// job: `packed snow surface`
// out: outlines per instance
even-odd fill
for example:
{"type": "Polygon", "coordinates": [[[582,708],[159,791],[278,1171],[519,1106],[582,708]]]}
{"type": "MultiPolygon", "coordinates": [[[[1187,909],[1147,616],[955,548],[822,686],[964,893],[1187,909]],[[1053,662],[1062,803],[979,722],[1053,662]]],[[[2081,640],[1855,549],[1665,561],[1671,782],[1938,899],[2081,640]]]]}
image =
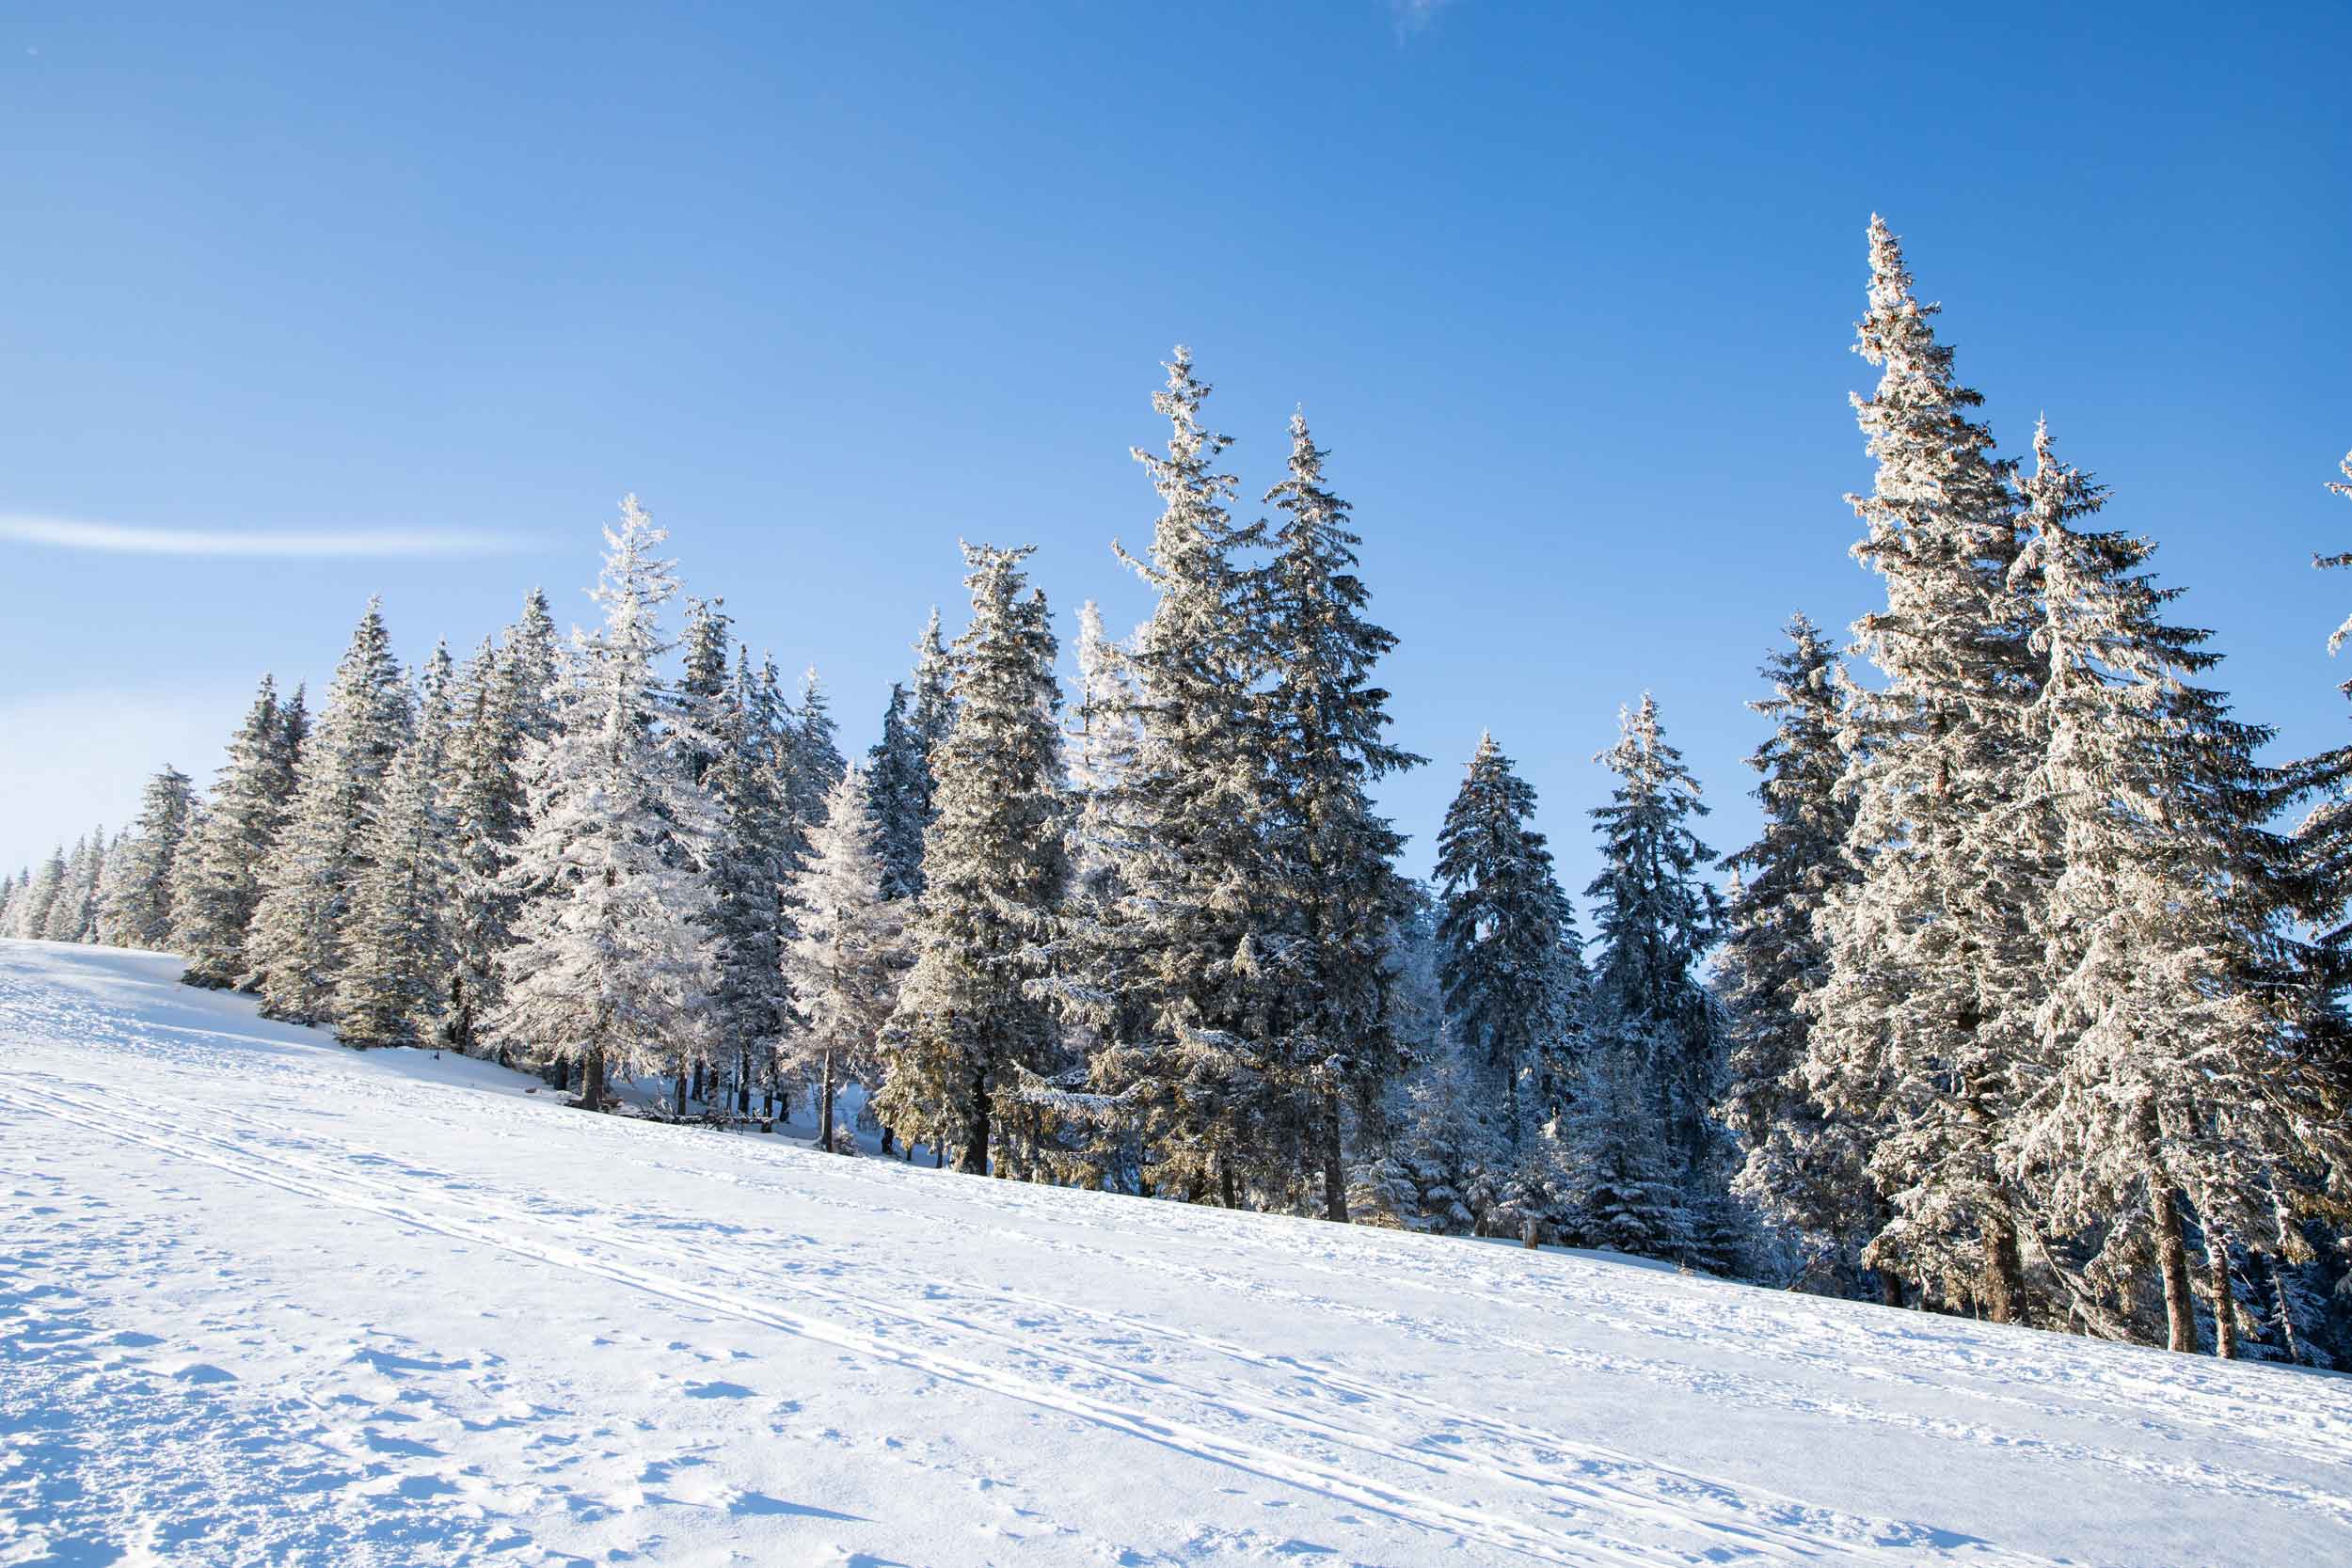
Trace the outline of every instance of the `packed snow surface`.
{"type": "Polygon", "coordinates": [[[564,1109],[530,1078],[463,1059],[342,1050],[318,1032],[258,1022],[250,999],[183,989],[167,956],[0,942],[0,1560],[11,1563],[2318,1563],[2352,1561],[2352,1379],[2200,1359],[1692,1278],[1631,1261],[1041,1188],[818,1152],[792,1139],[653,1125],[564,1109]]]}

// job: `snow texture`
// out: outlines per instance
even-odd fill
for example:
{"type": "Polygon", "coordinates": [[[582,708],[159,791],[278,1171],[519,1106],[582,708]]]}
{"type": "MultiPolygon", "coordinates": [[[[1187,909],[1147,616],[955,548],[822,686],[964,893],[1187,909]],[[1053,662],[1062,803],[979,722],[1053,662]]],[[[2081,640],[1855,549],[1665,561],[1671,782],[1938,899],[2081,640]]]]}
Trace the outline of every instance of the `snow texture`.
{"type": "Polygon", "coordinates": [[[532,1079],[453,1054],[341,1049],[321,1031],[259,1021],[250,997],[183,988],[167,955],[0,941],[0,1563],[2168,1563],[2341,1561],[2352,1528],[2352,1384],[2327,1373],[2238,1364],[1689,1277],[1628,1259],[1234,1212],[819,1155],[796,1139],[673,1127],[564,1109],[532,1079]]]}

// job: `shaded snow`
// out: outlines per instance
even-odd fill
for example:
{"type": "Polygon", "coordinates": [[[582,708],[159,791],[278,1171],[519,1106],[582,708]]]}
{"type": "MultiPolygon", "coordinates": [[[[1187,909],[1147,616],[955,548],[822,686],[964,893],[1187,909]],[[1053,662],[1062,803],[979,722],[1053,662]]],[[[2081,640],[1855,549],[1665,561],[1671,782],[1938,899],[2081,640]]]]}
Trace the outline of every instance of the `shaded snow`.
{"type": "Polygon", "coordinates": [[[342,1050],[315,1032],[257,1022],[250,999],[177,988],[175,959],[97,948],[0,942],[0,1562],[671,1563],[1732,1563],[2343,1561],[2352,1534],[2352,1379],[2199,1359],[1707,1281],[1605,1259],[987,1181],[744,1135],[568,1112],[529,1078],[463,1059],[342,1050]]]}

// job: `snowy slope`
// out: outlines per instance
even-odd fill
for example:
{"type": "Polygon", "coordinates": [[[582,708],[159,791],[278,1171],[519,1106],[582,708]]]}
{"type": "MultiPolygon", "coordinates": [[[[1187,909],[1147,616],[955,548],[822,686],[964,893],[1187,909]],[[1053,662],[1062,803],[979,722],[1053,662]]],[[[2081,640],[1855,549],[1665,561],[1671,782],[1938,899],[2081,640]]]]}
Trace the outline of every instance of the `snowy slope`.
{"type": "Polygon", "coordinates": [[[594,1117],[524,1092],[534,1081],[469,1061],[343,1051],[314,1032],[258,1022],[249,1000],[178,988],[166,957],[0,942],[0,1562],[1145,1564],[1203,1562],[2316,1563],[2352,1561],[2352,1379],[2201,1360],[1727,1285],[1618,1260],[989,1182],[762,1138],[594,1117]]]}

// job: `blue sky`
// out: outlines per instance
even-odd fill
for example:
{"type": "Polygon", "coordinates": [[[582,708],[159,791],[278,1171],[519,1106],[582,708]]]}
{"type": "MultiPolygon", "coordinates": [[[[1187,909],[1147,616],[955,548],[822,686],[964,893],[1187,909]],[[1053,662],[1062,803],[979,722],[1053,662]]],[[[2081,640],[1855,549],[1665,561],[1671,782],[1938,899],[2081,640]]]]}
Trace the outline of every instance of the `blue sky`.
{"type": "Polygon", "coordinates": [[[2352,439],[2350,14],[2341,7],[1907,8],[1899,12],[1333,0],[1329,4],[597,8],[13,8],[0,40],[0,514],[145,531],[369,535],[439,554],[186,555],[0,540],[0,864],[133,809],[140,775],[167,759],[206,780],[260,671],[322,683],[366,596],[379,591],[405,654],[473,643],[542,582],[567,621],[584,614],[600,525],[630,489],[669,527],[691,590],[723,595],[753,644],[823,670],[850,740],[864,746],[930,604],[959,599],[957,538],[1027,543],[1067,637],[1087,596],[1122,626],[1148,608],[1108,546],[1149,539],[1155,499],[1126,449],[1161,438],[1149,401],[1169,344],[1193,345],[1251,499],[1280,475],[1284,419],[1302,404],[1358,515],[1376,614],[1404,640],[1386,668],[1403,743],[1437,760],[1386,790],[1417,870],[1482,726],[1521,762],[1579,885],[1618,706],[1648,687],[1714,802],[1719,850],[1748,836],[1753,670],[1793,608],[1840,628],[1873,599],[1842,494],[1868,482],[1850,409],[1867,214],[1885,212],[2010,451],[2046,410],[2062,452],[2114,486],[2109,519],[2162,541],[2158,565],[2231,657],[2221,680],[2296,752],[2337,742],[2346,715],[2324,645],[2352,590],[2307,562],[2352,539],[2352,507],[2321,489],[2352,439]]]}

